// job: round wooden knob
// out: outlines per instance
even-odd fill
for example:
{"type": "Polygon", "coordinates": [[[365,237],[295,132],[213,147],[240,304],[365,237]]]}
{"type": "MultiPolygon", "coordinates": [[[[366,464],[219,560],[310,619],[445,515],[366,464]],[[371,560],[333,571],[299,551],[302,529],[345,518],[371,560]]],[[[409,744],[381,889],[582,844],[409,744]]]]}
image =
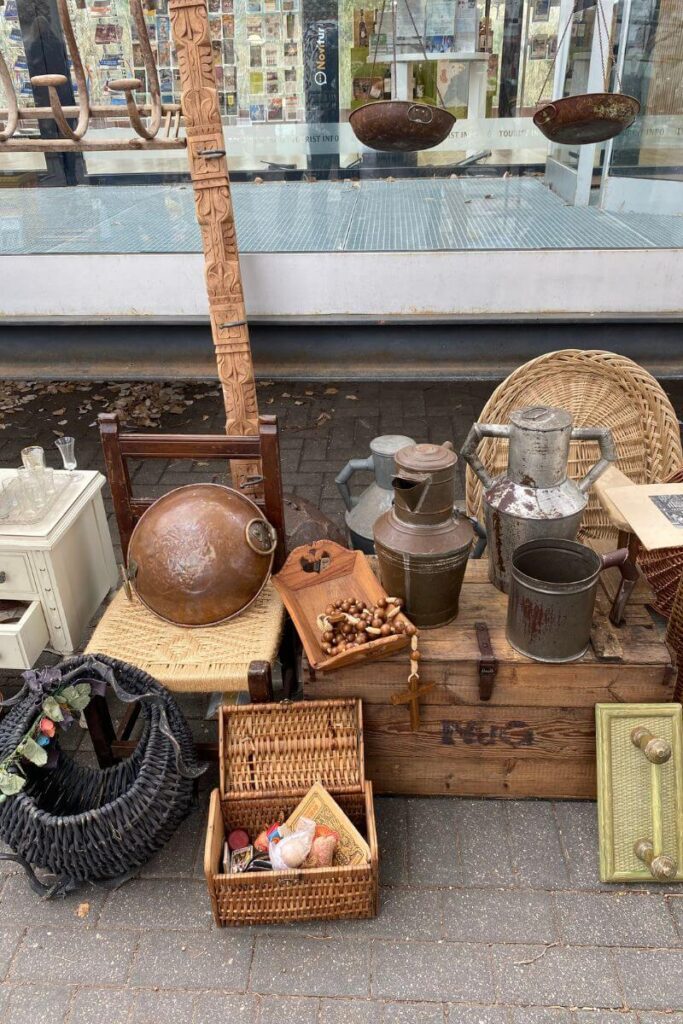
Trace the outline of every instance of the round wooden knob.
{"type": "Polygon", "coordinates": [[[47,87],[52,86],[57,87],[62,86],[67,84],[67,80],[66,76],[58,74],[46,74],[44,75],[32,76],[30,80],[33,86],[42,87],[47,87]]]}
{"type": "Polygon", "coordinates": [[[654,878],[660,881],[667,881],[672,880],[676,877],[677,871],[677,865],[675,860],[671,857],[667,855],[661,855],[653,859],[650,865],[650,870],[654,878]]]}
{"type": "Polygon", "coordinates": [[[672,748],[670,743],[665,739],[654,737],[650,731],[641,725],[633,729],[631,733],[631,739],[634,745],[641,749],[649,761],[654,764],[664,764],[672,757],[672,748]]]}
{"type": "Polygon", "coordinates": [[[122,79],[120,80],[112,80],[107,83],[107,87],[109,91],[118,92],[127,92],[136,90],[142,87],[141,81],[137,79],[122,79]]]}

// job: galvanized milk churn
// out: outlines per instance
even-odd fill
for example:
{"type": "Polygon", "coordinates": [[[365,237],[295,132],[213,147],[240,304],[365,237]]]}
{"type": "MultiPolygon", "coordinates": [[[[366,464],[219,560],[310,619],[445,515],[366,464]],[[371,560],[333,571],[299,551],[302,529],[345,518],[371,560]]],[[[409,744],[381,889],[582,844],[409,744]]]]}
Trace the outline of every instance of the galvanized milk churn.
{"type": "Polygon", "coordinates": [[[395,456],[396,472],[393,479],[394,505],[376,521],[374,535],[382,583],[388,594],[404,598],[406,615],[419,627],[428,628],[443,625],[457,616],[460,592],[474,534],[471,522],[453,507],[457,457],[449,443],[441,445],[415,444],[402,448],[395,456]]]}
{"type": "Polygon", "coordinates": [[[572,540],[576,537],[587,502],[587,493],[593,483],[617,456],[611,432],[607,427],[572,428],[572,416],[563,409],[541,406],[518,409],[511,414],[509,425],[475,423],[460,452],[480,479],[485,489],[483,500],[485,523],[488,541],[489,579],[499,589],[508,593],[510,564],[514,550],[520,544],[542,537],[556,537],[572,540]],[[568,478],[567,469],[570,441],[598,441],[601,457],[578,484],[568,478]],[[482,438],[509,438],[508,471],[493,480],[478,456],[477,449],[482,438]]]}
{"type": "Polygon", "coordinates": [[[345,518],[351,547],[372,555],[375,550],[373,539],[373,526],[380,515],[390,508],[394,498],[392,479],[394,475],[394,455],[402,448],[416,443],[412,438],[402,435],[380,435],[370,442],[370,456],[364,459],[351,459],[337,476],[335,481],[346,507],[345,518]],[[349,484],[351,478],[356,471],[373,471],[376,479],[358,496],[352,495],[349,484]]]}

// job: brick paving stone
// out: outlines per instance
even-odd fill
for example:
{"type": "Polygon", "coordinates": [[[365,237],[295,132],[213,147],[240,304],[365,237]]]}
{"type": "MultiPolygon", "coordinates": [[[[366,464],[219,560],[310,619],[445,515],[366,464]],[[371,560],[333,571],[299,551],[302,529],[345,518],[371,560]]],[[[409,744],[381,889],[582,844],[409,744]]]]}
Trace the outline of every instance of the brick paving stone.
{"type": "MultiPolygon", "coordinates": [[[[259,1011],[258,998],[248,993],[240,993],[232,995],[227,995],[216,992],[208,992],[194,995],[194,1015],[190,1018],[193,1024],[239,1024],[257,1024],[259,1011]]],[[[263,1023],[275,1021],[275,1017],[263,1017],[263,1023]]],[[[304,1018],[299,1024],[310,1024],[304,1018]]],[[[179,1020],[176,1024],[185,1024],[185,1020],[179,1020]]],[[[288,1019],[284,1013],[282,1019],[288,1019]]],[[[161,1020],[153,1024],[162,1024],[161,1020]]],[[[293,1023],[295,1018],[289,1018],[293,1023]]]]}
{"type": "Polygon", "coordinates": [[[4,984],[0,984],[0,1020],[4,1020],[11,993],[10,985],[4,984]]]}
{"type": "Polygon", "coordinates": [[[457,889],[442,894],[445,936],[450,939],[467,942],[518,942],[522,943],[553,942],[558,938],[553,912],[552,898],[548,892],[521,890],[481,889],[457,889]]]}
{"type": "Polygon", "coordinates": [[[371,1000],[355,1000],[341,999],[339,1000],[323,1000],[320,1006],[319,1015],[317,1019],[318,1024],[380,1024],[382,1017],[383,1006],[371,1000]]]}
{"type": "Polygon", "coordinates": [[[677,952],[661,950],[622,949],[614,951],[614,959],[625,996],[626,1004],[636,1009],[653,1010],[679,1010],[683,1005],[683,950],[677,952]]]}
{"type": "Polygon", "coordinates": [[[567,801],[554,803],[562,846],[565,854],[571,887],[590,888],[604,888],[599,879],[597,813],[596,804],[592,802],[567,801]]]}
{"type": "Polygon", "coordinates": [[[157,1024],[161,1021],[191,1021],[193,1016],[193,998],[191,994],[183,991],[174,992],[158,991],[144,991],[135,993],[130,1014],[129,1024],[157,1024]]]}
{"type": "MultiPolygon", "coordinates": [[[[585,1009],[574,1010],[572,1016],[572,1024],[638,1024],[638,1018],[635,1012],[625,1011],[612,1011],[585,1009]]],[[[663,1020],[660,1024],[666,1024],[663,1020]]]]}
{"type": "MultiPolygon", "coordinates": [[[[683,1024],[683,1011],[679,1012],[669,1013],[646,1012],[640,1011],[638,1014],[638,1024],[683,1024]]],[[[598,1024],[604,1024],[601,1020],[598,1024]]]]}
{"type": "Polygon", "coordinates": [[[4,1024],[62,1024],[66,1021],[73,991],[70,987],[56,985],[46,986],[35,982],[30,985],[20,986],[16,985],[8,986],[6,1003],[0,1018],[4,1024]]]}
{"type": "Polygon", "coordinates": [[[196,932],[167,932],[162,936],[156,931],[142,933],[131,971],[130,985],[143,987],[203,989],[220,989],[226,991],[244,991],[247,986],[253,943],[253,938],[248,929],[229,931],[216,929],[207,934],[196,932]]]}
{"type": "MultiPolygon", "coordinates": [[[[304,1024],[319,1024],[320,1000],[316,998],[270,996],[258,996],[259,1009],[258,1024],[304,1024]]],[[[230,1018],[226,1014],[225,1018],[207,1015],[205,1019],[194,1020],[193,1024],[216,1024],[216,1021],[225,1019],[226,1023],[230,1018]]],[[[233,1017],[235,1024],[241,1024],[242,1019],[237,1012],[233,1017]]],[[[241,997],[234,997],[236,1000],[241,997]]]]}
{"type": "Polygon", "coordinates": [[[133,993],[126,989],[115,989],[79,988],[75,994],[68,1024],[128,1024],[130,1011],[134,997],[133,993]]]}
{"type": "Polygon", "coordinates": [[[256,937],[251,975],[250,986],[253,991],[265,994],[300,995],[335,997],[367,996],[369,992],[369,950],[366,942],[306,938],[302,939],[296,932],[289,931],[281,934],[260,934],[256,937]]]}
{"type": "Polygon", "coordinates": [[[510,1024],[573,1024],[571,1012],[568,1008],[533,1006],[513,1007],[509,1008],[510,1024]]]}
{"type": "Polygon", "coordinates": [[[448,1024],[510,1024],[506,1008],[500,1005],[492,1006],[464,1006],[460,1004],[447,1004],[446,1011],[448,1024]]]}
{"type": "Polygon", "coordinates": [[[424,886],[458,885],[463,878],[457,839],[462,802],[451,798],[438,798],[427,800],[412,798],[407,801],[408,813],[408,878],[411,885],[424,886]]]}
{"type": "Polygon", "coordinates": [[[417,1002],[419,1003],[389,1003],[384,1006],[381,1018],[382,1024],[444,1024],[445,1018],[445,1010],[443,1005],[432,1003],[417,1002]]]}
{"type": "Polygon", "coordinates": [[[100,919],[102,927],[108,926],[134,928],[138,927],[168,929],[207,929],[213,926],[213,918],[206,885],[195,879],[144,879],[132,881],[110,894],[103,908],[100,919]]]}
{"type": "Polygon", "coordinates": [[[378,942],[372,944],[372,995],[381,998],[405,1000],[468,1001],[491,1002],[495,998],[493,976],[487,947],[457,943],[401,943],[378,942]]]}
{"type": "Polygon", "coordinates": [[[552,803],[545,801],[506,801],[505,809],[515,884],[545,887],[563,886],[568,883],[568,871],[561,845],[552,803]]]}
{"type": "Polygon", "coordinates": [[[681,945],[683,945],[683,895],[678,896],[674,894],[667,897],[667,904],[670,911],[677,926],[681,939],[681,945]]]}
{"type": "Polygon", "coordinates": [[[512,1003],[548,1006],[595,1006],[609,1008],[622,1006],[622,998],[609,950],[594,948],[527,946],[497,946],[493,946],[493,957],[499,998],[512,1003]]]}
{"type": "Polygon", "coordinates": [[[383,885],[392,885],[413,883],[413,877],[408,867],[408,812],[407,801],[400,797],[376,797],[375,802],[375,809],[378,844],[382,851],[380,862],[380,880],[383,885]]]}
{"type": "Polygon", "coordinates": [[[381,888],[380,897],[380,913],[376,918],[356,921],[332,921],[328,923],[327,933],[331,938],[382,937],[421,940],[435,940],[441,938],[443,933],[441,907],[443,900],[443,893],[439,891],[414,888],[392,888],[381,888]]]}
{"type": "Polygon", "coordinates": [[[649,946],[677,946],[681,944],[663,896],[657,894],[636,892],[602,893],[558,892],[554,897],[563,939],[569,944],[603,945],[632,947],[649,946]]]}
{"type": "Polygon", "coordinates": [[[33,982],[40,977],[44,982],[59,985],[77,984],[95,985],[124,983],[128,977],[137,940],[135,933],[111,930],[39,929],[29,930],[16,953],[9,972],[9,979],[13,981],[33,982]]]}
{"type": "MultiPolygon", "coordinates": [[[[12,958],[20,944],[24,933],[24,927],[14,927],[10,928],[2,927],[0,930],[0,980],[5,977],[12,958]]],[[[29,920],[28,913],[24,923],[29,920]]]]}
{"type": "Polygon", "coordinates": [[[513,874],[507,838],[505,801],[459,800],[457,804],[457,825],[460,844],[464,879],[469,885],[510,885],[513,874]]]}
{"type": "Polygon", "coordinates": [[[85,887],[74,893],[48,901],[37,898],[30,888],[27,878],[23,872],[7,879],[0,898],[0,919],[5,926],[24,928],[28,922],[33,926],[68,926],[80,929],[86,929],[95,927],[107,894],[93,886],[85,887]],[[82,917],[77,916],[77,909],[84,903],[88,903],[90,909],[86,916],[82,917]],[[27,919],[27,907],[31,903],[30,918],[27,919]]]}

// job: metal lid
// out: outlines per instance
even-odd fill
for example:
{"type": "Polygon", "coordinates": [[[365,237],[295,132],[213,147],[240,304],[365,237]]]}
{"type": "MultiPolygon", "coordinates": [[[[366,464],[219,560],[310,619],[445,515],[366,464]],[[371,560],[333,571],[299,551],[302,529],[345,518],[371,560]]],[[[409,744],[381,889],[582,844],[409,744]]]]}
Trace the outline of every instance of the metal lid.
{"type": "Polygon", "coordinates": [[[555,431],[571,428],[573,422],[571,414],[563,408],[540,406],[527,407],[515,410],[510,415],[510,422],[519,429],[542,431],[555,431]]]}
{"type": "Polygon", "coordinates": [[[457,456],[449,442],[440,445],[427,443],[410,445],[399,450],[395,456],[395,460],[397,468],[419,473],[432,473],[452,468],[457,462],[457,456]]]}
{"type": "Polygon", "coordinates": [[[128,548],[128,576],[141,601],[160,618],[178,625],[205,626],[222,622],[236,615],[254,601],[270,576],[277,536],[272,526],[266,521],[257,505],[242,493],[224,486],[203,483],[181,487],[165,494],[146,510],[135,527],[128,548]]]}
{"type": "Polygon", "coordinates": [[[372,453],[381,456],[393,456],[398,451],[407,446],[414,446],[415,442],[413,438],[403,435],[395,435],[391,434],[375,437],[370,443],[370,449],[372,453]]]}

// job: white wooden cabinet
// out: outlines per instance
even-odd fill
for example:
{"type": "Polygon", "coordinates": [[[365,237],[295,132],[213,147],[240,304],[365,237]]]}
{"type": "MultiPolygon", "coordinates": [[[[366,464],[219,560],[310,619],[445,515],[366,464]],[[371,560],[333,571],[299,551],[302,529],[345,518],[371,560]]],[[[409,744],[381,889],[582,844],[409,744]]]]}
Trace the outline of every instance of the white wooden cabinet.
{"type": "MultiPolygon", "coordinates": [[[[59,471],[60,478],[68,478],[66,486],[42,521],[28,525],[0,525],[0,599],[25,600],[26,610],[18,622],[0,624],[0,670],[30,668],[46,646],[64,655],[72,654],[82,641],[88,623],[105,596],[117,583],[117,569],[101,493],[105,479],[99,472],[78,470],[71,473],[59,471]]],[[[0,469],[0,481],[12,475],[14,470],[0,469]]]]}

